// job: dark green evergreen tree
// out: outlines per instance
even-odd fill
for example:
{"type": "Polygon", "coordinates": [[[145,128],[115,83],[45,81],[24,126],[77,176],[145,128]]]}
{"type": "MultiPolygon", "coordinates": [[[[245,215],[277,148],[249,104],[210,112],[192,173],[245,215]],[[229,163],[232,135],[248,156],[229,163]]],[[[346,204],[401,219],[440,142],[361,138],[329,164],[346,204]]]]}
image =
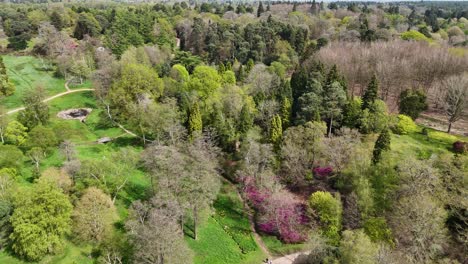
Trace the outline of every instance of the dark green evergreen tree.
{"type": "Polygon", "coordinates": [[[367,109],[372,110],[371,108],[374,103],[378,98],[378,92],[379,86],[377,78],[375,74],[372,77],[370,82],[362,97],[362,110],[367,109]]]}
{"type": "Polygon", "coordinates": [[[265,12],[262,1],[260,1],[259,4],[257,11],[257,17],[260,17],[263,12],[265,12]]]}
{"type": "Polygon", "coordinates": [[[30,130],[38,125],[47,125],[49,118],[49,108],[47,104],[43,101],[45,97],[45,90],[41,87],[37,87],[36,89],[30,92],[26,93],[23,98],[23,102],[25,109],[19,112],[17,119],[21,123],[30,130]]]}
{"type": "Polygon", "coordinates": [[[414,120],[416,120],[420,114],[422,112],[428,109],[428,105],[426,101],[426,97],[425,93],[421,90],[414,91],[407,89],[400,93],[399,102],[399,113],[409,116],[414,120]]]}
{"type": "Polygon", "coordinates": [[[253,124],[253,118],[252,114],[251,114],[248,106],[244,104],[241,110],[239,118],[238,126],[238,130],[241,134],[245,134],[249,131],[253,124]]]}
{"type": "Polygon", "coordinates": [[[381,160],[382,152],[390,150],[391,137],[388,129],[384,129],[380,134],[376,142],[374,147],[372,160],[373,164],[377,163],[381,160]]]}

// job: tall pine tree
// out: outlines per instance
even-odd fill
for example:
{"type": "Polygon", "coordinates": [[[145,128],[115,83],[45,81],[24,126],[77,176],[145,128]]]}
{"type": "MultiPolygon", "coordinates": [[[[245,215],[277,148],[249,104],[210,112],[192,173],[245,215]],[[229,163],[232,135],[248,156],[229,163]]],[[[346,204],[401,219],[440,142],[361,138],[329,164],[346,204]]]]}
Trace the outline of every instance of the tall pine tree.
{"type": "Polygon", "coordinates": [[[260,17],[263,12],[265,11],[263,5],[264,4],[260,1],[257,11],[257,17],[260,17]]]}
{"type": "Polygon", "coordinates": [[[282,128],[282,123],[281,118],[278,114],[274,116],[273,117],[271,121],[270,136],[270,141],[276,146],[278,146],[280,142],[282,137],[282,133],[283,129],[282,128]]]}
{"type": "Polygon", "coordinates": [[[374,164],[378,163],[381,159],[382,153],[384,151],[390,150],[391,137],[390,136],[388,129],[384,129],[379,136],[376,142],[374,147],[372,160],[373,164],[374,164]]]}
{"type": "Polygon", "coordinates": [[[375,74],[374,74],[362,98],[362,110],[367,109],[372,110],[371,108],[375,101],[378,97],[378,92],[379,86],[377,78],[375,74]]]}

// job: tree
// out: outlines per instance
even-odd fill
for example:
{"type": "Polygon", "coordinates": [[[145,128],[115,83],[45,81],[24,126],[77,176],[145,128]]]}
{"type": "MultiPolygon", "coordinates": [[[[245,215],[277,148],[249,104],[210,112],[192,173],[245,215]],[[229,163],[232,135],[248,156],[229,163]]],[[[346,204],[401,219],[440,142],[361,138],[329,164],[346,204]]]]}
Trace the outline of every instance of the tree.
{"type": "Polygon", "coordinates": [[[306,184],[307,175],[310,175],[312,168],[315,163],[321,156],[321,152],[323,148],[323,140],[327,129],[324,122],[309,122],[303,125],[290,127],[284,132],[280,154],[281,162],[281,175],[285,181],[295,185],[301,186],[306,184]]]}
{"type": "Polygon", "coordinates": [[[19,146],[20,146],[26,142],[27,138],[27,128],[20,123],[16,121],[13,121],[9,123],[5,129],[5,142],[19,146]]]}
{"type": "Polygon", "coordinates": [[[376,263],[378,249],[377,245],[372,242],[366,234],[361,230],[349,231],[351,230],[346,230],[342,233],[343,237],[340,243],[341,263],[346,264],[372,264],[376,263]]]}
{"type": "Polygon", "coordinates": [[[86,188],[87,187],[97,187],[105,191],[110,196],[114,204],[117,198],[127,185],[132,171],[135,167],[138,160],[138,157],[134,150],[129,148],[121,148],[118,152],[114,153],[109,157],[105,157],[102,159],[98,159],[82,160],[79,171],[74,175],[76,179],[75,181],[86,188]]]}
{"type": "Polygon", "coordinates": [[[28,260],[37,261],[41,259],[47,254],[56,252],[63,244],[63,235],[69,232],[72,206],[67,196],[62,193],[60,189],[53,184],[46,182],[39,182],[32,188],[17,196],[14,202],[15,210],[10,220],[12,225],[13,231],[10,237],[12,242],[12,250],[20,256],[28,260]]]}
{"type": "Polygon", "coordinates": [[[362,109],[369,109],[372,111],[371,107],[378,98],[378,92],[379,86],[377,78],[375,74],[372,77],[370,82],[367,87],[363,96],[362,97],[362,109]]]}
{"type": "Polygon", "coordinates": [[[88,242],[89,241],[100,242],[107,236],[109,236],[113,229],[113,223],[118,219],[116,209],[110,197],[101,190],[95,187],[91,187],[86,189],[76,205],[72,216],[74,225],[73,227],[73,231],[75,235],[79,240],[88,242]]]}
{"type": "Polygon", "coordinates": [[[464,75],[451,77],[444,81],[442,87],[447,90],[445,98],[445,111],[448,118],[448,122],[449,124],[448,128],[447,133],[450,133],[451,129],[453,123],[457,121],[462,117],[468,106],[468,75],[464,75]]]}
{"type": "Polygon", "coordinates": [[[65,158],[68,163],[76,158],[76,153],[75,146],[71,141],[67,140],[65,140],[60,144],[59,149],[61,153],[65,158]]]}
{"type": "Polygon", "coordinates": [[[340,83],[335,81],[330,84],[325,86],[324,91],[323,111],[322,112],[329,120],[329,126],[328,135],[330,137],[333,126],[333,121],[342,113],[342,109],[346,103],[346,93],[344,89],[340,83]]]}
{"type": "Polygon", "coordinates": [[[51,24],[59,31],[61,31],[62,30],[64,26],[64,22],[61,16],[57,11],[53,11],[50,17],[51,24]]]}
{"type": "Polygon", "coordinates": [[[23,162],[24,156],[22,152],[16,146],[10,145],[0,145],[0,168],[11,168],[19,170],[21,167],[23,162]]]}
{"type": "Polygon", "coordinates": [[[89,13],[80,13],[76,22],[76,25],[74,30],[73,35],[75,38],[80,40],[84,38],[85,35],[89,35],[90,37],[94,37],[98,35],[101,31],[102,30],[100,24],[99,26],[99,22],[95,19],[93,15],[89,13]]]}
{"type": "Polygon", "coordinates": [[[18,114],[17,120],[26,127],[30,130],[36,126],[41,124],[42,125],[47,125],[49,118],[49,109],[47,105],[44,101],[46,94],[44,88],[39,86],[30,92],[25,94],[23,98],[23,102],[25,109],[18,114]]]}
{"type": "Polygon", "coordinates": [[[271,121],[270,138],[270,140],[274,145],[279,146],[277,145],[281,142],[282,134],[283,134],[281,117],[279,115],[275,115],[271,121]]]}
{"type": "Polygon", "coordinates": [[[129,109],[132,104],[136,104],[140,102],[146,105],[151,100],[157,100],[161,95],[164,89],[164,84],[153,69],[147,66],[140,64],[127,64],[129,65],[124,65],[119,79],[114,82],[109,93],[110,105],[114,116],[121,118],[125,120],[128,116],[130,109],[129,109]]]}
{"type": "Polygon", "coordinates": [[[137,201],[132,205],[126,227],[129,232],[131,240],[134,246],[134,259],[137,263],[152,264],[179,263],[191,263],[192,254],[185,242],[182,230],[178,222],[181,213],[178,209],[178,205],[168,200],[161,200],[153,197],[150,204],[145,204],[137,201]]]}
{"type": "Polygon", "coordinates": [[[53,129],[39,125],[35,127],[28,133],[28,140],[26,141],[26,145],[28,148],[32,148],[36,147],[40,149],[44,154],[49,153],[51,149],[56,147],[58,145],[58,141],[54,132],[53,129]]]}
{"type": "Polygon", "coordinates": [[[372,162],[375,164],[379,162],[381,158],[382,154],[383,151],[387,151],[390,150],[391,137],[388,129],[384,129],[380,134],[375,143],[373,153],[372,162]]]}
{"type": "Polygon", "coordinates": [[[31,38],[31,26],[28,21],[28,20],[23,18],[23,19],[16,21],[14,21],[11,25],[10,29],[8,31],[8,48],[11,48],[15,50],[23,50],[27,48],[28,42],[31,38]]]}
{"type": "Polygon", "coordinates": [[[3,60],[3,57],[0,56],[0,96],[8,96],[12,95],[15,91],[15,85],[10,81],[8,76],[6,67],[3,60]]]}
{"type": "Polygon", "coordinates": [[[34,166],[33,173],[34,176],[36,177],[40,175],[40,164],[41,162],[46,156],[44,152],[45,151],[38,147],[32,147],[27,153],[27,154],[31,161],[34,166]]]}
{"type": "Polygon", "coordinates": [[[340,234],[342,218],[342,207],[340,199],[338,193],[336,198],[329,192],[317,191],[310,196],[309,201],[309,205],[314,211],[315,216],[319,219],[322,224],[322,229],[323,235],[330,239],[330,243],[333,245],[337,245],[340,240],[340,234]]]}
{"type": "Polygon", "coordinates": [[[417,126],[411,117],[401,114],[400,113],[397,117],[398,120],[394,127],[391,129],[397,134],[398,134],[402,135],[417,131],[418,127],[417,126]]]}
{"type": "Polygon", "coordinates": [[[409,197],[403,197],[399,199],[392,211],[390,219],[390,224],[397,240],[399,249],[406,253],[407,263],[430,263],[437,256],[442,253],[443,247],[446,243],[446,239],[447,231],[445,226],[445,222],[447,218],[447,213],[440,204],[431,197],[426,195],[421,196],[417,195],[412,195],[409,197]]]}
{"type": "Polygon", "coordinates": [[[246,104],[244,104],[241,110],[238,123],[238,128],[237,128],[240,133],[245,135],[250,129],[253,125],[253,117],[251,113],[250,112],[249,106],[246,104]]]}
{"type": "Polygon", "coordinates": [[[203,124],[202,123],[202,119],[198,104],[199,103],[195,102],[191,109],[189,114],[188,127],[189,134],[192,139],[197,136],[201,133],[203,124]]]}
{"type": "Polygon", "coordinates": [[[6,129],[8,125],[8,117],[6,114],[6,109],[2,106],[0,106],[0,141],[3,145],[5,142],[5,137],[6,129]]]}
{"type": "Polygon", "coordinates": [[[263,12],[265,12],[262,1],[260,1],[259,4],[257,11],[257,17],[260,17],[263,12]]]}
{"type": "Polygon", "coordinates": [[[426,95],[422,90],[418,90],[414,91],[409,89],[406,89],[400,93],[399,100],[398,105],[399,103],[399,113],[409,116],[414,120],[416,120],[420,114],[422,112],[428,109],[428,105],[426,101],[426,95]]]}
{"type": "Polygon", "coordinates": [[[196,137],[191,143],[175,146],[169,146],[155,145],[146,149],[143,155],[144,165],[150,173],[153,190],[157,195],[164,197],[174,197],[182,208],[191,215],[193,222],[194,239],[197,239],[197,230],[199,218],[199,212],[210,207],[211,202],[215,199],[220,187],[220,180],[217,170],[218,164],[217,159],[218,151],[206,136],[196,137]]]}

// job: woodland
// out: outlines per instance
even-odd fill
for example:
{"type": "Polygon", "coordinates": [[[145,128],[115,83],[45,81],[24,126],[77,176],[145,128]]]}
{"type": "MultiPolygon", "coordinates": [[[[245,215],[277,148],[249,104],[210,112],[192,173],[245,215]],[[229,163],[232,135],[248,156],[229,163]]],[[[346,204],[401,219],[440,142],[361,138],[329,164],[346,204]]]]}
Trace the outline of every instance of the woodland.
{"type": "Polygon", "coordinates": [[[20,0],[0,2],[0,263],[141,264],[255,264],[271,262],[275,264],[466,264],[468,256],[468,1],[380,2],[256,1],[34,1],[20,0]]]}

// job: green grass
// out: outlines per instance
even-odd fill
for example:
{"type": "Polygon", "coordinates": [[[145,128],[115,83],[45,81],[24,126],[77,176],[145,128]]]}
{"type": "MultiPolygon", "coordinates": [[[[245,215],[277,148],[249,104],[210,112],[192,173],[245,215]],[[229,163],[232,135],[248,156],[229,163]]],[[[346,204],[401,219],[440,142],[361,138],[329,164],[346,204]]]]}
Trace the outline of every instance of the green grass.
{"type": "Polygon", "coordinates": [[[287,255],[293,253],[303,251],[305,246],[304,244],[286,244],[281,241],[277,237],[264,234],[261,235],[261,236],[264,243],[272,255],[279,256],[287,255]]]}
{"type": "Polygon", "coordinates": [[[236,195],[234,187],[226,184],[224,184],[220,193],[214,205],[216,211],[214,216],[207,219],[200,227],[198,233],[198,238],[196,241],[189,237],[186,240],[191,248],[195,253],[195,263],[206,264],[237,264],[242,263],[249,264],[260,263],[266,257],[257,245],[254,240],[251,233],[247,216],[245,215],[242,203],[236,195]]]}
{"type": "Polygon", "coordinates": [[[42,70],[43,60],[30,56],[2,56],[7,69],[7,73],[11,81],[15,84],[16,90],[14,94],[3,99],[0,102],[2,104],[8,109],[16,108],[22,105],[21,99],[24,93],[38,85],[42,85],[47,92],[47,95],[53,95],[65,91],[65,80],[53,77],[53,72],[42,70]]]}
{"type": "MultiPolygon", "coordinates": [[[[89,257],[91,253],[92,247],[90,246],[78,246],[68,241],[64,245],[63,250],[55,255],[51,256],[47,256],[42,260],[38,263],[56,264],[93,264],[93,259],[89,257]]],[[[19,264],[36,263],[38,262],[29,262],[23,261],[10,255],[4,251],[0,251],[0,263],[5,264],[19,264]]]]}
{"type": "Polygon", "coordinates": [[[450,152],[452,148],[452,144],[457,140],[468,141],[467,137],[451,135],[443,132],[427,128],[428,135],[423,135],[421,131],[423,127],[419,126],[418,132],[413,132],[406,135],[400,135],[392,134],[391,147],[393,153],[397,154],[396,156],[400,158],[408,156],[414,156],[419,158],[426,159],[430,157],[434,154],[440,154],[450,152]]]}

